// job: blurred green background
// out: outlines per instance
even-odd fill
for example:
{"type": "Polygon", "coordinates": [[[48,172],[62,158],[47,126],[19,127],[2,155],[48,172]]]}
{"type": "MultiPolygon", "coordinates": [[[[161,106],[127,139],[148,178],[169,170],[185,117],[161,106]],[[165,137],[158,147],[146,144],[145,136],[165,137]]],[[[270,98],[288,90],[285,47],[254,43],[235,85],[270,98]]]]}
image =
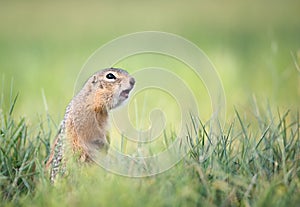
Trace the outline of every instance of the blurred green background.
{"type": "MultiPolygon", "coordinates": [[[[227,1],[181,1],[177,0],[169,1],[73,1],[0,1],[0,61],[1,91],[5,91],[4,101],[7,105],[12,80],[14,93],[20,92],[16,108],[16,115],[29,117],[32,121],[36,120],[39,114],[45,114],[46,107],[43,101],[43,92],[45,95],[48,109],[50,114],[57,123],[62,117],[66,106],[72,97],[76,78],[81,68],[89,56],[102,45],[119,36],[135,32],[152,30],[173,33],[181,36],[193,42],[204,51],[216,67],[224,86],[229,114],[233,107],[238,105],[247,106],[251,101],[252,96],[256,95],[258,102],[267,102],[276,107],[297,108],[300,101],[300,73],[295,65],[300,64],[300,1],[239,1],[235,0],[227,1]]],[[[131,72],[135,69],[125,68],[131,72]]]]}

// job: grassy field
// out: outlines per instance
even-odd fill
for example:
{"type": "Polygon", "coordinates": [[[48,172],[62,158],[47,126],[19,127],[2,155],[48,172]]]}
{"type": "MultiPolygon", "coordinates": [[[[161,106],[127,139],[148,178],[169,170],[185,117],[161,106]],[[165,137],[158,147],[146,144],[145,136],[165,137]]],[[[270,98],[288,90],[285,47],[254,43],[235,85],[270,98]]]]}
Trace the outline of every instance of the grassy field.
{"type": "Polygon", "coordinates": [[[217,131],[210,131],[197,117],[193,117],[193,124],[188,131],[189,152],[183,160],[164,173],[144,178],[131,178],[109,173],[99,166],[84,166],[76,164],[69,169],[69,173],[54,186],[49,183],[48,177],[43,168],[46,156],[49,150],[49,140],[52,134],[49,126],[50,122],[41,122],[38,129],[33,130],[27,126],[24,119],[16,120],[12,119],[14,98],[10,110],[1,113],[1,182],[0,186],[1,190],[2,205],[41,206],[151,206],[289,206],[297,206],[299,202],[300,184],[299,176],[300,162],[300,127],[299,112],[287,111],[273,111],[269,108],[254,108],[253,113],[242,115],[249,118],[242,118],[240,113],[236,111],[235,118],[217,131]]]}
{"type": "MultiPolygon", "coordinates": [[[[132,1],[128,2],[116,1],[57,1],[51,2],[30,0],[26,2],[16,1],[0,1],[0,73],[1,79],[0,120],[0,206],[220,206],[297,206],[300,201],[300,123],[299,119],[300,87],[300,3],[296,1],[230,1],[226,3],[198,1],[183,2],[179,1],[132,1]],[[226,115],[225,124],[216,128],[209,127],[209,118],[212,111],[205,85],[194,77],[182,63],[157,54],[139,55],[118,62],[115,66],[125,67],[131,74],[137,72],[140,68],[153,66],[167,68],[186,81],[200,104],[198,117],[191,117],[191,122],[186,123],[186,138],[189,144],[189,153],[176,165],[164,173],[144,178],[131,178],[110,173],[98,166],[76,166],[71,169],[69,174],[54,187],[49,184],[48,177],[44,171],[44,164],[66,106],[74,94],[75,83],[80,70],[90,55],[104,44],[120,36],[141,31],[159,31],[177,34],[194,43],[203,50],[214,65],[222,81],[226,97],[226,115]]],[[[180,118],[173,112],[179,109],[176,104],[170,105],[171,96],[166,98],[162,92],[149,91],[134,98],[129,103],[131,120],[136,127],[147,128],[149,124],[148,113],[159,104],[167,116],[166,140],[172,141],[174,129],[180,118]]],[[[133,144],[127,152],[133,153],[135,149],[133,144]]],[[[113,129],[112,134],[118,137],[122,136],[113,129]]],[[[114,148],[122,144],[116,140],[114,148]]]]}

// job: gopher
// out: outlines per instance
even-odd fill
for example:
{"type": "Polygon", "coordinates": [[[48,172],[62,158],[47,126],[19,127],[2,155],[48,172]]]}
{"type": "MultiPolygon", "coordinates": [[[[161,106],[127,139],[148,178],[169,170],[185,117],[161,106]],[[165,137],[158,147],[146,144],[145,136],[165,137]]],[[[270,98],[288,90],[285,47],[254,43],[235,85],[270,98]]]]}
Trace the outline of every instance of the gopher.
{"type": "Polygon", "coordinates": [[[62,173],[65,169],[63,162],[65,162],[64,158],[65,147],[68,143],[71,147],[72,151],[78,155],[78,159],[83,162],[89,162],[101,152],[107,152],[109,145],[109,140],[106,135],[109,115],[109,111],[121,105],[124,101],[128,99],[130,91],[132,90],[135,84],[135,79],[124,70],[117,68],[109,68],[97,72],[90,77],[76,96],[71,101],[67,107],[57,135],[53,145],[49,159],[46,164],[46,168],[50,168],[50,180],[53,184],[56,178],[58,173],[62,173]]]}

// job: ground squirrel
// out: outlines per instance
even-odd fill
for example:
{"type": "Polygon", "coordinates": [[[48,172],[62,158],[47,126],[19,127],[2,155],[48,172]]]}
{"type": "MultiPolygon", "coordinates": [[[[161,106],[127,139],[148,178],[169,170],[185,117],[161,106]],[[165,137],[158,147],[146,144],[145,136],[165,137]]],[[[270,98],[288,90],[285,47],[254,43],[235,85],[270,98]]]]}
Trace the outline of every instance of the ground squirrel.
{"type": "Polygon", "coordinates": [[[109,145],[109,141],[106,136],[107,132],[108,112],[112,109],[117,107],[127,99],[135,83],[135,79],[124,70],[115,68],[109,68],[97,72],[89,78],[80,91],[71,101],[67,107],[66,111],[57,136],[54,142],[50,156],[50,157],[45,167],[52,169],[50,171],[50,180],[53,183],[58,173],[64,171],[62,161],[64,158],[65,145],[70,144],[72,151],[78,154],[80,160],[85,162],[90,161],[102,150],[107,151],[109,145]]]}

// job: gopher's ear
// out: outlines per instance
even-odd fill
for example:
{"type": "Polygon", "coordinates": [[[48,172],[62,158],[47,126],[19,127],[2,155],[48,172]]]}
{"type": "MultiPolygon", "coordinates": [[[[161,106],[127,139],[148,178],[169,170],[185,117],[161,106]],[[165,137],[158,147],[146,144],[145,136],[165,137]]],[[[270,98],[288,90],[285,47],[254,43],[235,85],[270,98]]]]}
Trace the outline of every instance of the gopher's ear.
{"type": "Polygon", "coordinates": [[[98,77],[95,75],[93,75],[92,80],[93,85],[94,84],[98,82],[98,77]]]}
{"type": "Polygon", "coordinates": [[[102,81],[98,79],[100,78],[96,75],[95,74],[92,78],[92,84],[96,86],[97,88],[97,86],[102,89],[103,88],[102,81]]]}

